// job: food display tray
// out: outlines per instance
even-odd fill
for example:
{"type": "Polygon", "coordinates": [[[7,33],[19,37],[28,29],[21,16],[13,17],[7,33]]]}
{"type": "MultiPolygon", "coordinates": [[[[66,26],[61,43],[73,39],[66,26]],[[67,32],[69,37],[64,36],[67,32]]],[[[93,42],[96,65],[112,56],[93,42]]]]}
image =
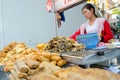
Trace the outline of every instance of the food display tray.
{"type": "Polygon", "coordinates": [[[80,51],[74,51],[63,53],[61,54],[62,58],[64,56],[69,57],[73,57],[74,58],[75,57],[81,59],[87,59],[91,57],[97,53],[95,50],[82,50],[80,51]]]}
{"type": "Polygon", "coordinates": [[[62,57],[63,58],[67,61],[73,63],[83,65],[88,65],[101,62],[109,60],[117,57],[120,56],[120,49],[115,48],[113,49],[96,50],[92,50],[83,52],[83,55],[85,56],[77,56],[82,53],[79,51],[75,53],[73,52],[62,53],[61,55],[62,57]],[[102,52],[101,51],[105,54],[101,55],[98,55],[98,52],[102,52]]]}
{"type": "Polygon", "coordinates": [[[76,51],[66,52],[61,54],[62,58],[63,58],[69,62],[75,63],[76,64],[80,64],[82,62],[80,61],[86,60],[95,55],[96,55],[96,51],[92,50],[83,50],[81,51],[76,51]]]}

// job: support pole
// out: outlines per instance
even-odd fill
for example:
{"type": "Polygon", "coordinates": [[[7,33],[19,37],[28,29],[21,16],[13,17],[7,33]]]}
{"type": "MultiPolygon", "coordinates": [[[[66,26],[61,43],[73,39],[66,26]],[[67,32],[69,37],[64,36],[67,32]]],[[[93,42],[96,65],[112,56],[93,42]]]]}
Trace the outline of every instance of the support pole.
{"type": "Polygon", "coordinates": [[[54,15],[55,27],[55,33],[57,38],[58,36],[58,29],[57,31],[58,27],[58,26],[56,18],[55,6],[55,2],[56,1],[52,0],[53,2],[54,11],[54,15]]]}

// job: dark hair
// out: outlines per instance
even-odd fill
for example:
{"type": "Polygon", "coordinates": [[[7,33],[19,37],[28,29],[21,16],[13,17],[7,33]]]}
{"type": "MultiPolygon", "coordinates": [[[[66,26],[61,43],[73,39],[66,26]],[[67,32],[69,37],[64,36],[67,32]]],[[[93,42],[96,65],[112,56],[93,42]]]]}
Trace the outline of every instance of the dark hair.
{"type": "Polygon", "coordinates": [[[93,14],[96,16],[94,17],[99,17],[95,14],[95,10],[94,5],[93,5],[89,3],[87,3],[87,4],[83,6],[82,10],[85,8],[89,10],[93,9],[93,14]]]}

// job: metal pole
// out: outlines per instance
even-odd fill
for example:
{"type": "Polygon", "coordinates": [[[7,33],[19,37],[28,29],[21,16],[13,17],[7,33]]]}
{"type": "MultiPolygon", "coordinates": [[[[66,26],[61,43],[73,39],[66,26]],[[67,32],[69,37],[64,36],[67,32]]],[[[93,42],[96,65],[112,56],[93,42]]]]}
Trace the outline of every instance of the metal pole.
{"type": "Polygon", "coordinates": [[[58,29],[57,31],[58,27],[58,26],[56,18],[55,6],[55,2],[56,1],[52,0],[53,1],[54,13],[54,17],[55,25],[55,29],[56,37],[58,37],[58,29]]]}

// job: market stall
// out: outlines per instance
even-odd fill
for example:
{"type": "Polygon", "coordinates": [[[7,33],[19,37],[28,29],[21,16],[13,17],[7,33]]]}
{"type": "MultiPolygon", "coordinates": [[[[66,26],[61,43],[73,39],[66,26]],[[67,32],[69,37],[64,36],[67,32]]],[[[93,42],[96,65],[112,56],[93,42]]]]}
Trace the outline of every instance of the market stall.
{"type": "MultiPolygon", "coordinates": [[[[28,47],[25,43],[13,42],[4,47],[0,52],[0,62],[2,66],[0,68],[0,77],[1,75],[0,80],[76,80],[74,79],[83,80],[99,80],[97,79],[104,80],[114,80],[112,79],[118,80],[120,79],[120,75],[116,73],[111,72],[103,69],[95,69],[90,68],[90,67],[91,64],[97,63],[105,61],[108,61],[119,56],[120,56],[120,50],[118,46],[119,45],[111,44],[105,44],[107,45],[103,47],[99,47],[92,49],[88,50],[84,44],[80,43],[78,43],[74,40],[67,37],[59,37],[58,35],[46,43],[41,43],[37,45],[36,44],[36,48],[32,48],[28,47]],[[65,69],[64,67],[67,63],[68,62],[75,64],[74,66],[67,66],[65,69]],[[89,68],[84,68],[77,66],[80,65],[85,65],[89,68]]],[[[56,0],[52,1],[55,2],[54,9],[56,14],[57,13],[62,12],[66,10],[76,6],[86,1],[87,0],[56,0]]]]}

